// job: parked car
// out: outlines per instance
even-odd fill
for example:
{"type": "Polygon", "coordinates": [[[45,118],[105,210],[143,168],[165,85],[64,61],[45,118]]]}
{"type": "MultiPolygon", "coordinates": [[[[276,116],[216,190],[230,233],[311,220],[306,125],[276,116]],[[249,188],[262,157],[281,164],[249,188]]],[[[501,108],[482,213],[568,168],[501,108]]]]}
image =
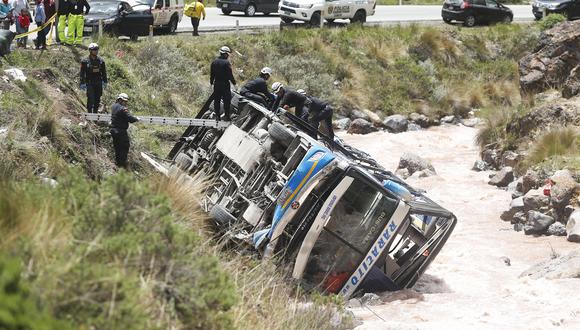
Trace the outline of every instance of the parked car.
{"type": "Polygon", "coordinates": [[[272,13],[277,11],[278,7],[278,0],[217,0],[216,4],[219,9],[220,7],[223,14],[228,15],[234,11],[244,12],[245,16],[251,17],[260,12],[266,16],[272,13]]]}
{"type": "Polygon", "coordinates": [[[151,11],[153,15],[154,19],[154,27],[158,29],[163,29],[170,33],[174,33],[176,31],[178,24],[181,20],[183,16],[184,4],[184,0],[156,0],[153,6],[153,0],[150,0],[153,7],[151,11]]]}
{"type": "MultiPolygon", "coordinates": [[[[200,203],[225,236],[241,244],[252,246],[264,258],[274,258],[309,290],[317,290],[349,297],[367,292],[404,289],[412,286],[435,258],[451,234],[457,221],[455,216],[381,166],[369,155],[338,140],[332,139],[284,109],[272,111],[233,92],[231,124],[224,129],[212,127],[188,127],[167,158],[170,163],[141,153],[155,168],[167,175],[175,175],[188,182],[195,182],[193,178],[198,175],[208,179],[200,203]]],[[[199,111],[197,117],[215,123],[215,111],[199,111]]]]}
{"type": "Polygon", "coordinates": [[[103,21],[103,32],[109,34],[116,36],[127,36],[134,40],[141,36],[145,36],[149,34],[149,26],[153,24],[154,19],[149,5],[142,3],[133,3],[132,6],[129,2],[114,0],[99,0],[90,2],[91,9],[89,13],[85,18],[83,33],[88,34],[97,33],[99,28],[99,21],[103,21]]]}
{"type": "Polygon", "coordinates": [[[323,19],[330,23],[338,19],[347,19],[354,23],[365,23],[368,16],[374,15],[376,7],[376,0],[370,0],[355,1],[349,0],[328,0],[324,1],[316,0],[284,0],[279,3],[278,13],[284,23],[290,23],[295,20],[309,23],[312,26],[319,26],[323,19]]]}
{"type": "Polygon", "coordinates": [[[538,0],[533,3],[532,8],[533,14],[537,20],[542,19],[544,10],[546,11],[546,15],[551,14],[562,14],[568,17],[569,20],[580,18],[580,0],[538,0]]]}
{"type": "Polygon", "coordinates": [[[445,0],[442,10],[442,17],[444,22],[449,23],[453,21],[460,21],[466,26],[471,27],[477,24],[488,23],[495,23],[499,22],[510,23],[513,19],[513,12],[509,8],[494,0],[445,0]]]}

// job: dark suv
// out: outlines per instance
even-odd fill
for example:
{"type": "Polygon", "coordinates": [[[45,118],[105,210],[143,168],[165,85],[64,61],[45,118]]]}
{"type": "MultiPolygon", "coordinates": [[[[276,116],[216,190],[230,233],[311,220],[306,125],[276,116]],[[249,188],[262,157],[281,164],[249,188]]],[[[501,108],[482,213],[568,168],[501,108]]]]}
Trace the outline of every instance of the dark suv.
{"type": "Polygon", "coordinates": [[[480,23],[494,23],[499,22],[510,23],[513,19],[513,13],[509,8],[493,0],[445,0],[442,10],[442,17],[444,22],[449,23],[453,21],[461,21],[466,26],[471,27],[480,23]]]}
{"type": "Polygon", "coordinates": [[[279,0],[217,0],[216,4],[218,8],[221,8],[223,14],[228,15],[233,11],[239,11],[244,12],[245,15],[250,17],[254,16],[258,12],[262,12],[266,16],[274,12],[278,12],[278,6],[279,0]]]}
{"type": "Polygon", "coordinates": [[[532,8],[533,13],[536,19],[540,20],[543,16],[545,9],[546,15],[554,13],[561,14],[567,16],[569,20],[580,18],[580,0],[538,0],[533,3],[532,8]]]}

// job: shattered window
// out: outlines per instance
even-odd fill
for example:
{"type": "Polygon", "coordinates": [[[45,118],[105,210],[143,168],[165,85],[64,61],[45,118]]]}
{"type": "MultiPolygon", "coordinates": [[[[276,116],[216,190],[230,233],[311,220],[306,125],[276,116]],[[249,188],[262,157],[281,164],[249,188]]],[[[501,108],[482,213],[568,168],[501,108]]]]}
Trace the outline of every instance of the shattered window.
{"type": "Polygon", "coordinates": [[[397,201],[382,194],[378,187],[374,187],[361,180],[355,179],[332,211],[331,216],[315,244],[305,270],[304,278],[311,286],[321,286],[323,290],[336,293],[359,265],[362,259],[384,229],[398,205],[397,201]]]}

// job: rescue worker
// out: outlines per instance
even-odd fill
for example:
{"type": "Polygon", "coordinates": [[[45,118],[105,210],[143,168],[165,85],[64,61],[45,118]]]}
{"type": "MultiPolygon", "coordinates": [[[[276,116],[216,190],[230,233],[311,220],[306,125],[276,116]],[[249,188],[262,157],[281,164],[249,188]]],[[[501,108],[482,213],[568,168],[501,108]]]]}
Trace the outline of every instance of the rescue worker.
{"type": "Polygon", "coordinates": [[[84,23],[84,18],[83,14],[86,15],[90,12],[90,7],[87,0],[70,0],[70,5],[69,3],[70,11],[68,17],[68,27],[66,43],[70,45],[82,44],[82,42],[84,23]]]}
{"type": "Polygon", "coordinates": [[[214,101],[214,110],[216,114],[216,121],[219,121],[220,115],[220,101],[223,101],[224,115],[224,121],[231,121],[230,115],[231,93],[230,81],[235,87],[236,83],[232,70],[232,66],[228,59],[231,52],[230,48],[226,46],[222,46],[219,51],[221,55],[212,62],[210,70],[210,84],[213,85],[213,92],[209,99],[214,101]]]}
{"type": "Polygon", "coordinates": [[[276,99],[271,109],[272,111],[276,111],[280,107],[286,110],[290,108],[295,108],[295,115],[300,118],[304,120],[308,120],[308,112],[305,106],[308,105],[309,101],[305,95],[284,87],[282,83],[278,82],[272,83],[272,90],[276,96],[276,99]]]}
{"type": "Polygon", "coordinates": [[[206,16],[205,8],[202,0],[197,0],[194,5],[194,12],[192,17],[191,15],[191,19],[193,30],[193,36],[199,36],[198,30],[200,22],[200,18],[201,19],[205,20],[206,16]]]}
{"type": "Polygon", "coordinates": [[[129,96],[125,93],[120,93],[117,98],[111,109],[111,126],[110,131],[113,141],[115,153],[115,162],[117,167],[126,169],[128,164],[127,163],[128,154],[130,146],[130,140],[127,131],[129,124],[139,121],[139,118],[131,115],[127,107],[129,96]]]}
{"type": "Polygon", "coordinates": [[[309,113],[310,117],[308,121],[311,126],[315,127],[318,132],[321,121],[324,124],[331,140],[334,140],[334,134],[332,124],[333,109],[328,103],[319,99],[315,97],[310,96],[309,98],[310,102],[309,107],[309,113]]]}
{"type": "Polygon", "coordinates": [[[62,43],[66,44],[66,39],[65,30],[67,26],[67,22],[70,11],[70,0],[56,0],[56,10],[57,18],[55,21],[55,28],[57,32],[56,35],[56,43],[62,43]]]}
{"type": "Polygon", "coordinates": [[[267,81],[270,77],[272,73],[272,69],[268,67],[265,67],[261,69],[259,77],[246,83],[240,90],[240,94],[245,97],[245,98],[264,105],[268,108],[274,100],[274,96],[273,96],[268,89],[267,81]]]}
{"type": "Polygon", "coordinates": [[[99,46],[95,43],[91,43],[89,46],[89,56],[81,61],[80,78],[80,90],[86,90],[87,96],[87,109],[89,113],[97,113],[99,109],[101,96],[103,91],[106,87],[108,82],[107,77],[105,61],[98,55],[99,46]]]}

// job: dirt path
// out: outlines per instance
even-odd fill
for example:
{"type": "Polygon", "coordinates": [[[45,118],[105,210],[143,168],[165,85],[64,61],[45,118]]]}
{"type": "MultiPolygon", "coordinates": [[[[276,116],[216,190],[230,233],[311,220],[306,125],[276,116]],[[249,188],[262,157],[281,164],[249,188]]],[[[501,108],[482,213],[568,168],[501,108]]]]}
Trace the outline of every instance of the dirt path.
{"type": "Polygon", "coordinates": [[[364,322],[358,329],[537,329],[559,328],[580,329],[580,279],[552,280],[534,280],[517,278],[523,271],[536,263],[550,258],[553,249],[556,253],[566,254],[575,249],[580,248],[580,244],[568,243],[563,237],[532,237],[513,231],[510,224],[500,220],[499,215],[509,206],[510,194],[486,184],[489,172],[476,172],[469,170],[478,156],[477,147],[473,144],[476,129],[459,126],[445,126],[419,132],[408,132],[400,134],[376,133],[363,136],[338,133],[346,142],[369,153],[388,169],[395,170],[401,155],[407,151],[421,155],[432,162],[439,175],[428,178],[408,181],[411,185],[426,189],[430,197],[456,214],[459,222],[453,234],[438,257],[413,289],[381,294],[383,305],[352,309],[357,318],[364,322]],[[511,266],[506,265],[502,257],[511,259],[511,266]]]}

